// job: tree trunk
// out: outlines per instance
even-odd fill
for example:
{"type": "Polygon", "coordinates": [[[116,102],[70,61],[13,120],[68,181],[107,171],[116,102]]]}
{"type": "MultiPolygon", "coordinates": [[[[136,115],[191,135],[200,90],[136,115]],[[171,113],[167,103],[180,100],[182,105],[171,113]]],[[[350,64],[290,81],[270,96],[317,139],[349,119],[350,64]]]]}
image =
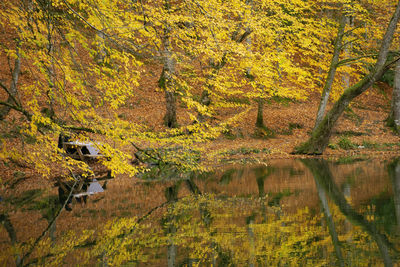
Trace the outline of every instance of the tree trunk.
{"type": "MultiPolygon", "coordinates": [[[[352,42],[346,43],[348,44],[343,45],[344,51],[344,56],[345,58],[349,58],[351,57],[351,53],[353,49],[353,45],[352,42]]],[[[350,74],[346,72],[343,76],[342,79],[343,85],[344,83],[344,88],[346,88],[350,87],[350,74]]],[[[346,16],[346,24],[350,26],[350,27],[354,27],[353,18],[352,16],[346,16]]],[[[352,33],[348,34],[351,35],[351,34],[352,33]]]]}
{"type": "Polygon", "coordinates": [[[365,91],[377,81],[385,72],[385,65],[390,45],[392,41],[394,32],[400,17],[400,4],[398,4],[395,12],[389,24],[381,45],[377,61],[374,67],[367,76],[366,76],[360,81],[354,85],[346,89],[342,95],[334,105],[332,109],[327,113],[319,125],[313,131],[308,141],[295,148],[294,153],[305,154],[322,154],[327,146],[334,126],[336,122],[350,102],[365,91]]]}
{"type": "Polygon", "coordinates": [[[396,62],[394,81],[394,85],[393,89],[392,98],[391,111],[387,120],[387,122],[388,126],[393,127],[394,130],[398,133],[400,133],[400,60],[396,62]]]}
{"type": "MultiPolygon", "coordinates": [[[[14,102],[17,96],[17,86],[20,73],[20,63],[21,65],[20,57],[19,44],[17,44],[16,54],[17,56],[14,62],[14,68],[12,72],[12,78],[10,86],[7,93],[9,94],[7,101],[8,104],[12,104],[16,105],[18,104],[14,102]]],[[[0,121],[4,120],[6,116],[7,116],[11,109],[11,107],[9,106],[2,106],[0,110],[0,121]]]]}
{"type": "Polygon", "coordinates": [[[344,31],[347,19],[345,15],[341,16],[338,32],[334,44],[334,51],[331,62],[323,90],[320,103],[318,109],[314,129],[318,127],[322,120],[325,112],[329,97],[336,72],[343,41],[344,31]]]}
{"type": "Polygon", "coordinates": [[[96,60],[98,64],[103,64],[105,59],[107,55],[107,53],[105,47],[105,35],[104,33],[99,31],[100,32],[97,32],[98,41],[97,44],[97,51],[96,60]]]}
{"type": "Polygon", "coordinates": [[[172,57],[170,39],[169,32],[170,34],[170,27],[165,25],[163,41],[162,40],[164,48],[163,55],[164,65],[162,73],[159,82],[159,86],[165,91],[166,107],[166,113],[164,117],[164,122],[166,126],[170,128],[174,128],[178,127],[177,119],[176,114],[176,96],[174,90],[175,82],[174,84],[175,67],[175,63],[172,57]]]}
{"type": "Polygon", "coordinates": [[[257,101],[257,114],[256,123],[256,127],[261,128],[265,128],[264,122],[263,119],[263,112],[264,102],[265,102],[263,98],[258,98],[257,101]]]}

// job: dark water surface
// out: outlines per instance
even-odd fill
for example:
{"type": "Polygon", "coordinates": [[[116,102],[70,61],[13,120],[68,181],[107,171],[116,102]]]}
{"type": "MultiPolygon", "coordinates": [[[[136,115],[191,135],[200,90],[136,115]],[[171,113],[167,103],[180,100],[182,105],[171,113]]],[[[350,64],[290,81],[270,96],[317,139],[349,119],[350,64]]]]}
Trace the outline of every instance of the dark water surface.
{"type": "Polygon", "coordinates": [[[343,158],[337,161],[325,161],[320,159],[276,160],[264,165],[233,165],[220,167],[211,172],[198,175],[156,170],[139,178],[118,177],[110,180],[106,178],[95,181],[58,183],[53,188],[21,186],[3,193],[0,205],[0,265],[74,265],[183,266],[389,266],[399,264],[400,236],[400,159],[387,160],[343,158]]]}

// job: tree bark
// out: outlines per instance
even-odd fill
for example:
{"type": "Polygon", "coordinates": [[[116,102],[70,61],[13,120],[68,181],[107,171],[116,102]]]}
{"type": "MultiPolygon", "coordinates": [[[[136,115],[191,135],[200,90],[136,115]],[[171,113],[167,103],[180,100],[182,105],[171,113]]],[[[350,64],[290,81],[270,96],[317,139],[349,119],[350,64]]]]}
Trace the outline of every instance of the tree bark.
{"type": "Polygon", "coordinates": [[[388,125],[394,129],[396,133],[400,133],[400,61],[399,59],[396,63],[395,69],[394,84],[392,95],[392,99],[391,110],[388,119],[387,118],[388,125]]]}
{"type": "Polygon", "coordinates": [[[325,113],[326,108],[334,79],[338,65],[340,53],[341,51],[345,27],[347,19],[345,15],[342,15],[339,26],[337,35],[334,44],[334,51],[331,62],[329,70],[325,82],[322,93],[320,102],[317,113],[316,118],[314,129],[318,127],[322,120],[325,113]]]}
{"type": "Polygon", "coordinates": [[[385,72],[385,65],[390,46],[393,38],[393,35],[400,17],[400,4],[398,4],[395,12],[389,24],[381,45],[377,61],[369,74],[356,84],[346,89],[342,95],[334,105],[332,109],[326,114],[320,124],[313,131],[308,141],[295,148],[294,153],[303,154],[322,154],[327,146],[334,126],[344,110],[354,98],[358,96],[364,92],[376,82],[385,72]]]}
{"type": "Polygon", "coordinates": [[[166,113],[164,117],[164,122],[166,126],[170,128],[174,128],[178,127],[176,112],[176,96],[174,90],[175,84],[174,80],[175,70],[175,62],[172,57],[170,39],[170,27],[166,25],[164,29],[164,35],[162,41],[164,49],[163,54],[163,70],[159,82],[159,86],[163,89],[165,93],[166,105],[166,113]]]}
{"type": "Polygon", "coordinates": [[[265,128],[264,122],[263,119],[263,112],[264,102],[265,102],[263,98],[258,98],[257,101],[257,114],[256,123],[256,127],[261,128],[265,128]]]}
{"type": "MultiPolygon", "coordinates": [[[[15,101],[15,100],[17,96],[17,86],[20,73],[20,68],[21,62],[20,57],[19,44],[17,44],[16,54],[17,56],[14,62],[14,68],[12,72],[12,78],[10,86],[7,93],[9,94],[6,104],[7,103],[11,105],[18,105],[15,101]]],[[[6,116],[7,116],[11,109],[11,106],[7,105],[1,107],[0,112],[0,121],[4,120],[6,116]]]]}

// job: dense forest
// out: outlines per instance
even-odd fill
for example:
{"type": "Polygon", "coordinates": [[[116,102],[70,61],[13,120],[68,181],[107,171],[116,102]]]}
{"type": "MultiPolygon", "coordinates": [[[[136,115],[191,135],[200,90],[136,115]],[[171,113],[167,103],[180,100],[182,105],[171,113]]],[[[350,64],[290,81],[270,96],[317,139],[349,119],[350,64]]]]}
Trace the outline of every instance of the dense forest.
{"type": "Polygon", "coordinates": [[[0,171],[0,264],[20,266],[45,265],[52,266],[80,264],[86,265],[219,266],[393,266],[400,258],[400,160],[391,158],[400,154],[400,31],[396,28],[400,18],[400,1],[386,0],[213,0],[0,0],[0,171]]]}
{"type": "MultiPolygon", "coordinates": [[[[1,99],[0,103],[1,145],[0,158],[5,162],[19,162],[30,166],[44,176],[79,169],[92,172],[86,163],[63,156],[62,146],[57,146],[57,141],[64,138],[93,143],[104,157],[101,163],[115,174],[122,173],[135,174],[147,168],[141,164],[130,164],[141,160],[139,154],[183,170],[202,169],[205,162],[212,162],[225,153],[206,146],[221,139],[243,137],[241,126],[247,125],[251,121],[252,134],[237,143],[245,144],[257,139],[256,151],[269,153],[275,149],[262,142],[272,137],[279,143],[290,142],[290,152],[297,154],[322,154],[327,149],[336,149],[338,145],[330,141],[341,114],[361,118],[354,108],[370,110],[372,106],[384,106],[386,121],[381,118],[379,125],[393,126],[384,130],[388,145],[397,148],[398,140],[395,133],[399,128],[400,104],[397,24],[400,8],[395,1],[240,1],[118,1],[19,0],[1,2],[1,99]],[[383,91],[384,101],[363,105],[378,98],[376,91],[383,91]],[[281,123],[272,120],[272,114],[283,112],[278,119],[281,123]],[[289,135],[297,135],[298,139],[291,139],[289,135]],[[305,115],[308,119],[305,124],[302,120],[305,115]]],[[[356,144],[344,136],[338,144],[342,147],[376,147],[376,143],[367,141],[356,144]]],[[[359,124],[353,123],[346,126],[344,132],[356,134],[359,124]]]]}

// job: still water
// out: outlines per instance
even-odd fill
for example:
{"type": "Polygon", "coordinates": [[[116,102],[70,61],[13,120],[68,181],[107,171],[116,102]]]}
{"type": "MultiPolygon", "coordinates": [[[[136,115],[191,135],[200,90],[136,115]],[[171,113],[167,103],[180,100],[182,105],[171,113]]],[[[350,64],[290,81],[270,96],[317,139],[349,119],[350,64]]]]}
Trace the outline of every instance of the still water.
{"type": "Polygon", "coordinates": [[[0,256],[0,265],[75,265],[182,266],[391,266],[399,263],[400,235],[400,160],[354,159],[344,158],[336,161],[327,161],[319,159],[285,160],[275,160],[263,165],[233,165],[220,167],[209,173],[197,174],[187,174],[157,171],[139,178],[118,177],[114,179],[103,178],[79,183],[57,183],[53,186],[24,186],[23,182],[1,197],[0,256]]]}

